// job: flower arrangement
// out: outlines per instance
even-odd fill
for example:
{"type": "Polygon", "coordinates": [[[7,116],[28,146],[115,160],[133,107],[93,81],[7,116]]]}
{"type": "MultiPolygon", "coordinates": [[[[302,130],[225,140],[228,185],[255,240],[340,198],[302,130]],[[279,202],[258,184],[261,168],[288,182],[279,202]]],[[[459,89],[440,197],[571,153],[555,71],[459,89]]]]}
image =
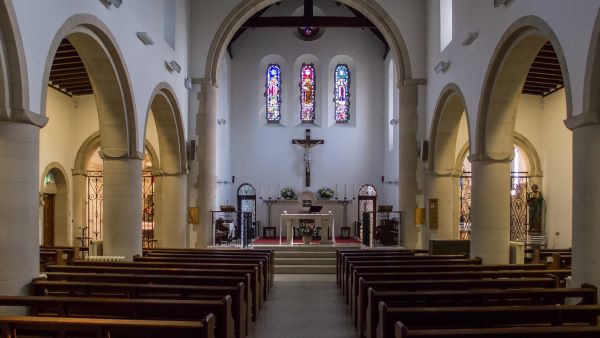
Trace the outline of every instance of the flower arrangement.
{"type": "Polygon", "coordinates": [[[334,197],[334,193],[333,189],[329,188],[322,188],[318,190],[317,193],[318,198],[324,200],[328,200],[334,197]]]}
{"type": "Polygon", "coordinates": [[[301,236],[312,236],[315,231],[315,223],[300,223],[298,229],[298,234],[301,236]]]}
{"type": "Polygon", "coordinates": [[[280,193],[281,197],[287,200],[291,200],[296,198],[296,194],[295,190],[291,187],[285,187],[281,189],[280,193]]]}

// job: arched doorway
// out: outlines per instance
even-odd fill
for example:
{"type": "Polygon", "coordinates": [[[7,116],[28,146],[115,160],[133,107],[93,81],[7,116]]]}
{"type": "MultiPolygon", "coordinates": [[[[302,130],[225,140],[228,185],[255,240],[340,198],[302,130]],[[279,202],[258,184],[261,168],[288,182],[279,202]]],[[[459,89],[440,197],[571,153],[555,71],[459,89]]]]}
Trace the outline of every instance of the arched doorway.
{"type": "Polygon", "coordinates": [[[374,246],[374,230],[376,225],[377,195],[377,191],[373,185],[368,184],[360,187],[358,193],[358,213],[357,218],[360,228],[355,228],[355,236],[359,237],[361,243],[367,246],[374,246]]]}
{"type": "MultiPolygon", "coordinates": [[[[249,183],[245,183],[240,185],[237,191],[237,207],[238,211],[243,212],[248,212],[252,213],[252,226],[254,231],[251,232],[252,238],[254,238],[257,236],[256,213],[256,201],[257,197],[255,188],[249,183]]],[[[241,224],[241,220],[239,218],[237,224],[241,224]]]]}
{"type": "Polygon", "coordinates": [[[42,245],[53,246],[67,246],[71,244],[71,226],[68,203],[68,194],[69,190],[64,168],[57,163],[51,163],[46,169],[42,178],[41,194],[42,224],[42,245]]]}

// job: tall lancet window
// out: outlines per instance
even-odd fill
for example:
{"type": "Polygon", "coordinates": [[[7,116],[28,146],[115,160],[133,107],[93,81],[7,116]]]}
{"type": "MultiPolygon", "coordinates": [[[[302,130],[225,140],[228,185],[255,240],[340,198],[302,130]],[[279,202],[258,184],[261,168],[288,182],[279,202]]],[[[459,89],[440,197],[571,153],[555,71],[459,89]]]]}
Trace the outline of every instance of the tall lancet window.
{"type": "Polygon", "coordinates": [[[348,66],[345,64],[338,64],[335,69],[334,79],[335,77],[334,93],[335,113],[335,117],[336,123],[348,123],[350,116],[349,112],[350,104],[350,72],[348,66]]]}
{"type": "Polygon", "coordinates": [[[266,101],[266,116],[267,122],[274,123],[279,122],[281,118],[281,67],[277,64],[270,64],[267,68],[266,75],[265,93],[266,101]]]}
{"type": "Polygon", "coordinates": [[[315,68],[313,64],[304,64],[303,62],[301,69],[301,79],[300,84],[301,94],[300,98],[301,112],[301,122],[313,122],[315,118],[315,101],[316,79],[315,68]]]}

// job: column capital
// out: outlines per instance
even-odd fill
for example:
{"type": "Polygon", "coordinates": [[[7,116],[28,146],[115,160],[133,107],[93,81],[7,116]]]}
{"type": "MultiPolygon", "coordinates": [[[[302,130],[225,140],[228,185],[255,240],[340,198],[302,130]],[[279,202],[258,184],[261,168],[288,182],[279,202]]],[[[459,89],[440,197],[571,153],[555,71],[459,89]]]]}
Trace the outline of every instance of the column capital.
{"type": "Polygon", "coordinates": [[[72,169],[71,171],[73,176],[87,176],[87,171],[84,169],[72,169]]]}
{"type": "Polygon", "coordinates": [[[143,160],[145,156],[143,153],[135,151],[136,152],[131,153],[126,149],[107,149],[99,151],[99,155],[103,160],[122,159],[128,159],[143,160]]]}
{"type": "Polygon", "coordinates": [[[415,86],[423,85],[427,85],[427,79],[423,78],[419,79],[414,79],[410,78],[412,79],[404,79],[403,81],[399,81],[397,85],[398,88],[408,87],[415,86]]]}
{"type": "Polygon", "coordinates": [[[467,156],[468,160],[472,163],[477,162],[481,162],[502,163],[509,163],[513,160],[513,156],[511,153],[511,156],[502,158],[493,158],[488,155],[488,154],[479,152],[481,153],[475,153],[467,156]]]}
{"type": "Polygon", "coordinates": [[[2,108],[0,111],[0,121],[7,121],[17,123],[31,124],[40,128],[44,127],[47,123],[49,119],[45,116],[27,110],[16,108],[2,108]]]}
{"type": "Polygon", "coordinates": [[[218,88],[217,82],[216,79],[208,78],[192,78],[192,84],[200,85],[201,91],[205,91],[206,89],[210,87],[214,87],[218,88]]]}
{"type": "Polygon", "coordinates": [[[577,115],[571,116],[564,120],[564,124],[568,129],[573,130],[578,128],[587,126],[600,124],[600,112],[595,110],[588,110],[577,115]]]}

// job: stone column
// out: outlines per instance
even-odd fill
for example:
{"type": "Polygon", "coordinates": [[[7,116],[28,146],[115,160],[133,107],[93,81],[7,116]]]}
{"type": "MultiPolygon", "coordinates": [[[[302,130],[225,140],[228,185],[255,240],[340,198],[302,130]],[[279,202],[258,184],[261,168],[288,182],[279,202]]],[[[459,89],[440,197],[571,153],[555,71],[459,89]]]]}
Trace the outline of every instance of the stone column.
{"type": "Polygon", "coordinates": [[[196,247],[203,248],[211,244],[212,234],[211,216],[209,211],[215,209],[216,193],[216,147],[217,107],[217,87],[211,79],[201,79],[201,90],[198,95],[199,105],[196,128],[198,139],[197,159],[198,163],[198,176],[197,183],[198,195],[197,204],[199,209],[200,219],[200,223],[197,230],[197,236],[196,247]]]}
{"type": "Polygon", "coordinates": [[[421,231],[429,232],[429,236],[421,236],[433,239],[439,239],[443,240],[456,239],[455,234],[457,230],[455,226],[458,215],[455,215],[454,208],[454,199],[458,193],[454,184],[454,177],[450,174],[441,175],[431,171],[427,176],[427,191],[425,203],[427,210],[426,224],[428,225],[427,229],[421,231]],[[429,214],[430,210],[428,204],[429,199],[438,199],[438,228],[432,229],[429,223],[429,214]]]}
{"type": "Polygon", "coordinates": [[[28,293],[27,285],[39,274],[39,247],[40,243],[39,214],[40,203],[39,186],[39,127],[32,124],[6,121],[0,121],[0,252],[0,293],[6,295],[23,295],[28,293]]]}
{"type": "Polygon", "coordinates": [[[417,116],[418,98],[418,85],[414,84],[399,86],[400,106],[398,127],[399,127],[399,200],[399,210],[403,212],[404,242],[405,247],[411,249],[417,248],[418,244],[418,230],[415,224],[415,214],[417,205],[416,201],[417,185],[416,175],[417,165],[417,136],[418,120],[417,116]]]}
{"type": "Polygon", "coordinates": [[[142,232],[141,228],[142,216],[142,162],[141,158],[110,157],[101,151],[104,171],[103,176],[104,185],[103,190],[104,195],[103,216],[103,256],[124,256],[130,260],[136,255],[142,255],[142,232]]]}
{"type": "MultiPolygon", "coordinates": [[[[74,170],[72,172],[72,184],[73,188],[72,192],[73,204],[73,237],[78,237],[82,236],[82,229],[87,226],[86,213],[86,203],[87,198],[86,193],[87,178],[85,170],[74,170]]],[[[80,240],[73,238],[73,245],[77,247],[82,244],[80,240]]],[[[91,232],[87,231],[86,235],[89,236],[91,232]]]]}
{"type": "Polygon", "coordinates": [[[157,177],[157,183],[158,199],[156,207],[158,207],[156,216],[155,237],[158,247],[167,248],[186,248],[187,214],[187,198],[186,193],[187,179],[187,175],[163,175],[157,177]]]}
{"type": "Polygon", "coordinates": [[[509,264],[510,214],[510,160],[492,160],[488,159],[480,160],[470,156],[469,158],[472,164],[472,196],[471,215],[472,219],[471,242],[471,257],[482,257],[484,264],[509,264]]]}
{"type": "Polygon", "coordinates": [[[567,126],[573,130],[573,185],[572,218],[572,247],[573,255],[572,268],[573,286],[578,287],[583,283],[600,283],[600,257],[597,252],[600,245],[600,176],[597,171],[600,166],[600,124],[597,119],[592,119],[589,113],[567,120],[567,126]]]}

